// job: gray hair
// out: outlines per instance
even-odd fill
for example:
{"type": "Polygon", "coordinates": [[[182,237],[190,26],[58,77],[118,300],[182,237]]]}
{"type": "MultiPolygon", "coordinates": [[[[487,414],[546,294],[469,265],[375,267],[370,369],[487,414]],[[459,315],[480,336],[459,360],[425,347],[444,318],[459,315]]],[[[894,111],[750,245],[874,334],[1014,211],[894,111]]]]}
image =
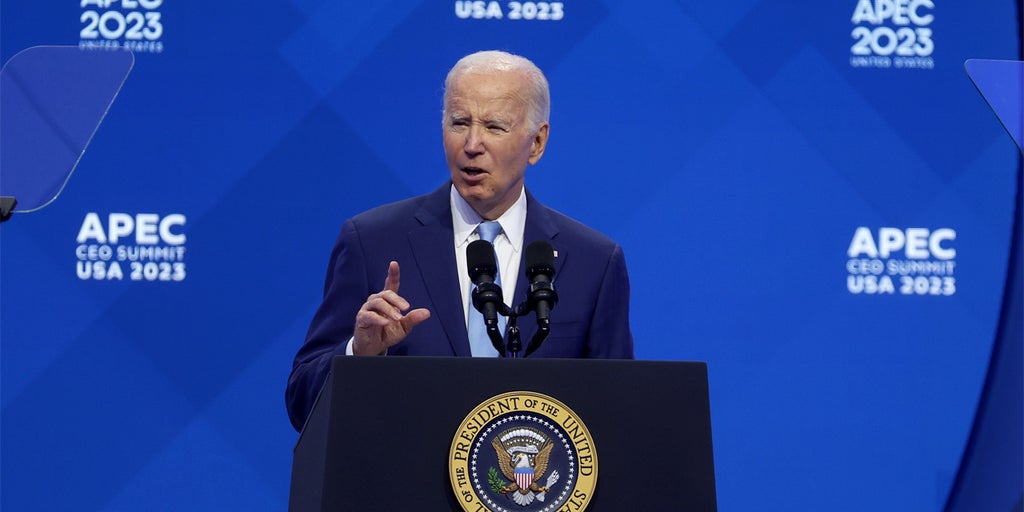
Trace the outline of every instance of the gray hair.
{"type": "Polygon", "coordinates": [[[530,89],[527,101],[527,117],[531,131],[535,131],[544,122],[548,121],[550,113],[550,95],[548,82],[543,73],[534,63],[527,58],[502,51],[491,50],[477,52],[466,56],[460,59],[447,74],[444,85],[444,95],[443,116],[446,117],[446,110],[449,98],[450,86],[455,77],[470,73],[504,72],[509,71],[523,73],[530,83],[530,89]]]}

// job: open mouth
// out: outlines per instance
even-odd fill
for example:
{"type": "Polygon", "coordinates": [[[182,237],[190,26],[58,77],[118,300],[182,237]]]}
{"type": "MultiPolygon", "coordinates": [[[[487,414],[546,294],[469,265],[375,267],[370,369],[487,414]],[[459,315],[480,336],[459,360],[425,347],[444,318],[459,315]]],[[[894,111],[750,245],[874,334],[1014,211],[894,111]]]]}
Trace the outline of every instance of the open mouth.
{"type": "Polygon", "coordinates": [[[461,169],[464,173],[470,176],[477,176],[484,173],[484,170],[476,167],[465,167],[461,169]]]}

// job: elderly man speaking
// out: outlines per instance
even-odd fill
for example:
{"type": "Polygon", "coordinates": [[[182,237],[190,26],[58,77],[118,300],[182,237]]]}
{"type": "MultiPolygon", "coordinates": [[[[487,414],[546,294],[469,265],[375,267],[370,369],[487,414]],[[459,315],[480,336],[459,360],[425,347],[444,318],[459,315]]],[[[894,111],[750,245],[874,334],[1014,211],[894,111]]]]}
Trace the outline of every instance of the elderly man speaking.
{"type": "MultiPolygon", "coordinates": [[[[524,186],[526,168],[542,159],[549,136],[550,95],[547,80],[539,68],[526,58],[499,51],[483,51],[466,56],[457,62],[446,77],[442,122],[443,142],[450,179],[434,192],[372,209],[346,221],[331,253],[322,300],[294,362],[285,397],[294,428],[301,429],[330,370],[330,360],[337,355],[395,355],[492,357],[499,355],[495,347],[471,342],[473,328],[481,329],[470,301],[472,286],[467,270],[466,251],[468,244],[482,237],[493,243],[505,304],[516,305],[526,298],[528,284],[523,275],[523,245],[546,240],[555,250],[555,282],[560,300],[551,315],[550,336],[532,357],[583,358],[633,358],[633,339],[629,325],[629,281],[622,248],[602,234],[539,203],[524,186]]],[[[522,339],[530,339],[537,326],[522,324],[522,339]]]]}

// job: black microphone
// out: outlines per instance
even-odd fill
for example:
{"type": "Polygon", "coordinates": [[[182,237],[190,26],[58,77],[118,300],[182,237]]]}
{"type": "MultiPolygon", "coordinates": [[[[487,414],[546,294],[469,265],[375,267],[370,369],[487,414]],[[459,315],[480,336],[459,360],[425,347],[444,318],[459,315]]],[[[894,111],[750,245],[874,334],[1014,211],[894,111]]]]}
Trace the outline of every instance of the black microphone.
{"type": "Polygon", "coordinates": [[[556,305],[558,297],[552,282],[554,274],[554,252],[552,246],[547,241],[536,241],[529,244],[525,250],[526,274],[530,280],[530,284],[526,308],[535,311],[538,325],[538,330],[531,341],[526,353],[527,357],[542,344],[550,331],[550,310],[556,305]]]}
{"type": "Polygon", "coordinates": [[[501,288],[494,281],[497,274],[497,266],[494,249],[491,243],[485,240],[476,240],[469,244],[466,251],[468,272],[469,276],[476,287],[472,295],[473,306],[482,314],[488,334],[493,344],[500,354],[504,354],[504,342],[498,327],[498,312],[504,304],[501,288]]]}
{"type": "Polygon", "coordinates": [[[557,294],[554,289],[552,282],[554,274],[554,252],[552,246],[547,241],[535,241],[528,245],[525,252],[526,266],[526,274],[530,281],[530,285],[528,298],[529,308],[535,311],[538,323],[545,325],[549,324],[550,312],[557,302],[557,294]]]}
{"type": "Polygon", "coordinates": [[[480,239],[470,243],[466,250],[467,258],[468,273],[473,283],[478,285],[482,282],[486,282],[493,283],[497,274],[497,265],[493,245],[485,240],[480,239]]]}

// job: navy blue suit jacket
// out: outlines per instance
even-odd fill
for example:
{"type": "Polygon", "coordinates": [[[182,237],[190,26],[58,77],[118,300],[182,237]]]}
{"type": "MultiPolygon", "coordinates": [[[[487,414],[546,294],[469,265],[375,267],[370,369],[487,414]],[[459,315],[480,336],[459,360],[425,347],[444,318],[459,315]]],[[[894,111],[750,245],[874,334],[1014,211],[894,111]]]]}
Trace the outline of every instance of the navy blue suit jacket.
{"type": "MultiPolygon", "coordinates": [[[[389,355],[445,356],[471,356],[457,270],[450,199],[450,182],[434,192],[367,211],[346,221],[331,253],[322,302],[313,319],[304,344],[296,356],[285,396],[293,425],[300,430],[330,370],[330,361],[334,355],[342,355],[354,330],[355,316],[367,297],[382,290],[389,260],[399,262],[401,275],[399,294],[415,308],[429,308],[431,317],[413,329],[403,341],[387,350],[389,355]]],[[[541,205],[528,191],[524,244],[539,240],[549,241],[556,251],[554,284],[560,299],[551,314],[550,336],[531,357],[586,358],[633,358],[633,340],[629,325],[629,283],[623,252],[617,244],[604,235],[560,213],[541,205]]],[[[525,348],[537,328],[532,313],[518,321],[525,348]]],[[[512,306],[524,301],[529,284],[522,263],[512,306]]]]}

